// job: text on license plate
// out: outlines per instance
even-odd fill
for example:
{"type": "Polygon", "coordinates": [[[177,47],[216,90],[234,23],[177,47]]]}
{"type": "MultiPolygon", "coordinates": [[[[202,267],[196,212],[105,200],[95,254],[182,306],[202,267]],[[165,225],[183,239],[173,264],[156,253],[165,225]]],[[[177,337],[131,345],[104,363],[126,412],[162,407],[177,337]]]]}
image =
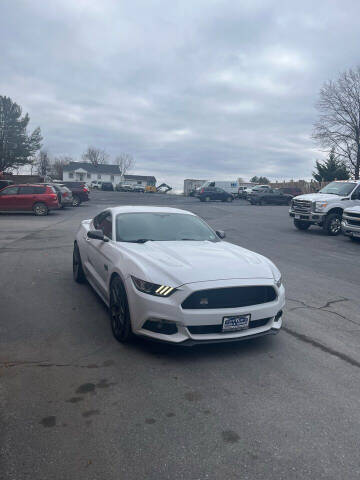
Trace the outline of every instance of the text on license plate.
{"type": "Polygon", "coordinates": [[[222,328],[223,332],[226,331],[234,331],[243,330],[249,328],[250,314],[245,315],[231,316],[223,317],[223,326],[222,328]]]}

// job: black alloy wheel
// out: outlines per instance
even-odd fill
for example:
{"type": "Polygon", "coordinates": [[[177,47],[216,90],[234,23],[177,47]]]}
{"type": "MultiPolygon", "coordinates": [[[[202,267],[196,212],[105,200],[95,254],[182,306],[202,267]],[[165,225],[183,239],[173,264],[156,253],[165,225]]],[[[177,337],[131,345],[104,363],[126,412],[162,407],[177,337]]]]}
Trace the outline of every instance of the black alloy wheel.
{"type": "Polygon", "coordinates": [[[324,223],[323,227],[326,233],[331,236],[336,236],[340,234],[341,230],[341,215],[336,213],[335,213],[328,215],[324,223]]]}
{"type": "Polygon", "coordinates": [[[115,338],[120,342],[128,342],[133,336],[127,297],[125,289],[121,280],[119,277],[115,277],[112,281],[110,287],[110,302],[109,309],[112,332],[115,338]]]}

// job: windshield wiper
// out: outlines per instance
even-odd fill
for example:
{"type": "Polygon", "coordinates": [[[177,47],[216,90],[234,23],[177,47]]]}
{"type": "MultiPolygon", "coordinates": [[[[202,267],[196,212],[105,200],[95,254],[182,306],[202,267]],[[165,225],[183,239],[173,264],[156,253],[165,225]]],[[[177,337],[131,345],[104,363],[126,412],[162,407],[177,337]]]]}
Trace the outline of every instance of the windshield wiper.
{"type": "Polygon", "coordinates": [[[145,243],[149,241],[153,241],[151,239],[141,238],[139,239],[131,241],[134,243],[145,243]]]}

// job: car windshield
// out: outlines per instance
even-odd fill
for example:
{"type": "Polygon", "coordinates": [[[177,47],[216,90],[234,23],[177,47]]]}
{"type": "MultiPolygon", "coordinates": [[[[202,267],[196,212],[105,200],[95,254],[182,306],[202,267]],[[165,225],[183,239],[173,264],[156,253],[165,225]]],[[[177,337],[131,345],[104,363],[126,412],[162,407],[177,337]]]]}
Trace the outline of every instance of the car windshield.
{"type": "Polygon", "coordinates": [[[356,186],[358,184],[354,183],[348,183],[338,182],[334,181],[329,184],[320,190],[319,193],[327,194],[331,194],[343,196],[349,195],[356,186]]]}
{"type": "Polygon", "coordinates": [[[146,241],[179,241],[183,240],[206,241],[216,242],[220,240],[205,222],[198,217],[189,214],[165,213],[155,213],[131,213],[119,214],[116,218],[116,238],[118,242],[137,242],[142,243],[146,241]]]}

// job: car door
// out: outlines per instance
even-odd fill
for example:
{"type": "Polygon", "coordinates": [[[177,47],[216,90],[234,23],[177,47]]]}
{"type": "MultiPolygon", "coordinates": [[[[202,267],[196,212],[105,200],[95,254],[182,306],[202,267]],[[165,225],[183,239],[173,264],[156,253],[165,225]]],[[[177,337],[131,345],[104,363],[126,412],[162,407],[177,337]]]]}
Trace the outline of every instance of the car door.
{"type": "Polygon", "coordinates": [[[109,241],[105,242],[100,240],[90,239],[87,237],[86,241],[87,245],[87,257],[89,264],[88,269],[93,279],[101,293],[105,298],[108,298],[108,286],[109,273],[112,268],[112,258],[114,254],[113,228],[112,215],[110,211],[105,211],[98,215],[93,222],[93,229],[102,230],[109,241]]]}
{"type": "Polygon", "coordinates": [[[17,197],[17,201],[18,209],[23,211],[30,210],[31,210],[33,205],[36,201],[36,197],[34,189],[34,187],[30,185],[26,186],[20,186],[19,189],[17,197]]]}
{"type": "Polygon", "coordinates": [[[15,211],[20,209],[17,206],[17,199],[18,187],[16,186],[10,186],[0,191],[0,211],[15,211]]]}

